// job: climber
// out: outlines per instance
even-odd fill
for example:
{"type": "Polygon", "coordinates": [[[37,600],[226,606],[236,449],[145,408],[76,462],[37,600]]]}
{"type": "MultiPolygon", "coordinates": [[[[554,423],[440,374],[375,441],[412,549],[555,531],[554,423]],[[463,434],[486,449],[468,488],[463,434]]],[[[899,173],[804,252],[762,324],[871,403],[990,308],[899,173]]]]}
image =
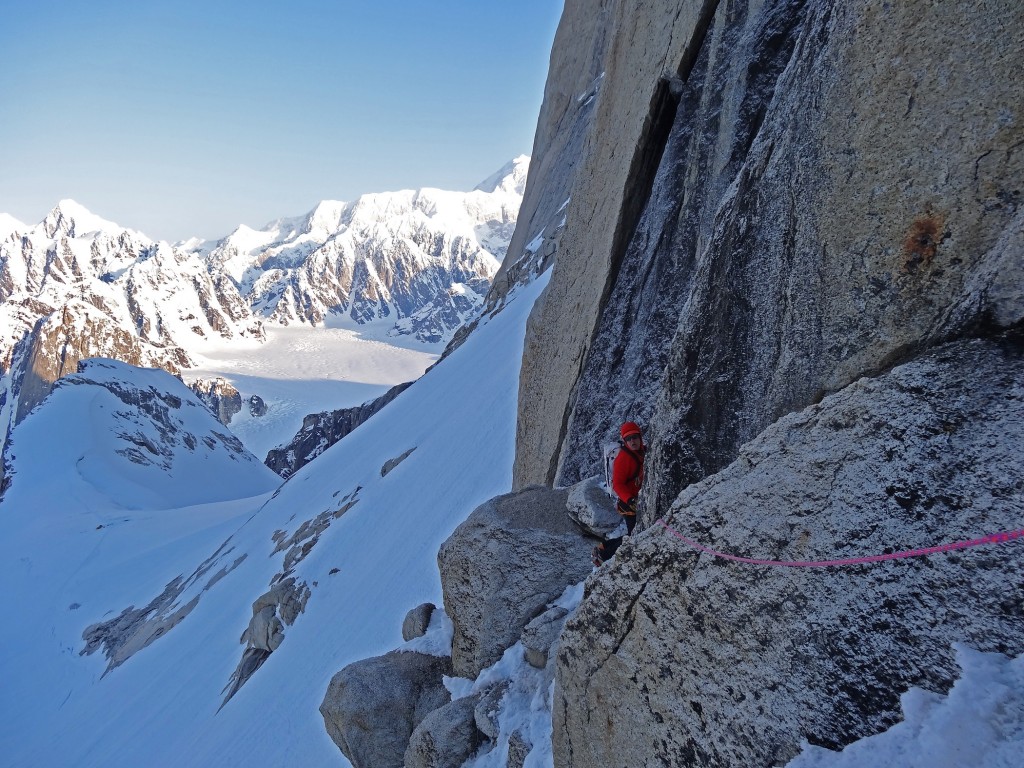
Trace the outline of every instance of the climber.
{"type": "MultiPolygon", "coordinates": [[[[643,480],[643,464],[646,449],[643,442],[641,429],[636,423],[627,421],[620,427],[621,446],[614,459],[611,476],[611,488],[617,498],[617,510],[626,523],[627,535],[631,535],[636,525],[637,499],[643,480]]],[[[604,542],[593,549],[593,561],[596,567],[613,556],[623,541],[621,536],[604,542]]]]}

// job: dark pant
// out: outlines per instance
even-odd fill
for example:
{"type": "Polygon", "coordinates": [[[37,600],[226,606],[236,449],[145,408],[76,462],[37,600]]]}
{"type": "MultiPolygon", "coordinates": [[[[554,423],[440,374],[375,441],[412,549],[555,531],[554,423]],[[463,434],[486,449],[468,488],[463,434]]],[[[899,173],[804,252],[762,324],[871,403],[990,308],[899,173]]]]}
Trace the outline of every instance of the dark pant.
{"type": "MultiPolygon", "coordinates": [[[[602,559],[607,560],[613,557],[619,547],[622,543],[623,537],[606,540],[603,544],[602,559]]],[[[636,515],[624,515],[628,534],[632,534],[636,524],[636,515]]]]}

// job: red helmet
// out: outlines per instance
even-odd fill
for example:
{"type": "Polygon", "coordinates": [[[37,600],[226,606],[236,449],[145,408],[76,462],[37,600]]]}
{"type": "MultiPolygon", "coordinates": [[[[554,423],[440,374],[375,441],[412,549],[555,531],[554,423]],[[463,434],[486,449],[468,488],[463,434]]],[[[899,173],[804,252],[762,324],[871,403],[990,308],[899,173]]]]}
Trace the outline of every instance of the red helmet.
{"type": "Polygon", "coordinates": [[[620,429],[620,437],[624,440],[633,435],[641,435],[642,431],[636,423],[632,422],[624,422],[620,429]]]}

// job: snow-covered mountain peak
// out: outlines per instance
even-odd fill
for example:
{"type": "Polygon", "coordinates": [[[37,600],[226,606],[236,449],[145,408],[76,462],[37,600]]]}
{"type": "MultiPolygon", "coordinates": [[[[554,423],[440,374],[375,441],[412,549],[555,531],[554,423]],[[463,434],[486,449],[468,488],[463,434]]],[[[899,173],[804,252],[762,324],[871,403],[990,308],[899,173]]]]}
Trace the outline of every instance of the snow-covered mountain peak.
{"type": "Polygon", "coordinates": [[[483,181],[473,189],[489,193],[503,192],[520,196],[524,195],[527,173],[529,169],[530,157],[525,155],[520,155],[509,162],[494,174],[483,181]]]}
{"type": "Polygon", "coordinates": [[[199,248],[195,251],[213,270],[228,275],[254,309],[268,319],[284,324],[297,322],[315,324],[343,317],[359,325],[381,320],[391,325],[391,335],[412,335],[429,344],[443,343],[478,310],[514,231],[529,157],[518,157],[485,182],[491,190],[479,188],[469,193],[427,188],[363,194],[350,203],[324,199],[305,216],[275,220],[258,231],[242,225],[211,249],[199,248]]]}
{"type": "Polygon", "coordinates": [[[0,213],[0,240],[6,239],[11,233],[24,231],[28,228],[26,224],[6,213],[0,213]]]}
{"type": "Polygon", "coordinates": [[[124,228],[94,214],[76,201],[69,199],[63,199],[51,210],[40,224],[48,237],[54,237],[61,235],[72,237],[80,237],[95,232],[102,232],[110,234],[121,232],[124,228]]]}
{"type": "Polygon", "coordinates": [[[342,224],[342,219],[347,207],[347,203],[334,200],[323,200],[307,215],[305,222],[308,231],[332,232],[336,231],[342,224]]]}

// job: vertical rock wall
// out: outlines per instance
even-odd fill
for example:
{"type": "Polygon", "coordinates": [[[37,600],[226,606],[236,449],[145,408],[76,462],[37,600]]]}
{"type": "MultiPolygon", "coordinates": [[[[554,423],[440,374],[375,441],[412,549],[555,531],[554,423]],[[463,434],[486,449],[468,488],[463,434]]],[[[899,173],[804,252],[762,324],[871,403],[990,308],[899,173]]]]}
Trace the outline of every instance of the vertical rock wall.
{"type": "Polygon", "coordinates": [[[1008,273],[1020,268],[1020,222],[1016,220],[1022,174],[1021,78],[1021,6],[1008,2],[969,10],[921,3],[722,2],[704,5],[685,3],[618,4],[597,110],[548,291],[531,318],[521,381],[515,483],[571,482],[594,470],[595,448],[624,416],[654,423],[648,507],[664,508],[685,485],[723,467],[742,445],[782,415],[945,339],[971,334],[997,315],[1006,326],[1020,318],[1020,295],[1008,273]],[[665,139],[656,128],[666,95],[679,104],[665,139]],[[650,156],[658,156],[661,168],[646,185],[643,169],[650,156]],[[634,218],[638,198],[647,207],[634,218]]]}
{"type": "Polygon", "coordinates": [[[564,214],[563,204],[569,196],[588,134],[602,81],[603,64],[611,30],[610,19],[615,0],[579,0],[567,8],[560,21],[553,45],[544,97],[534,140],[529,173],[515,231],[509,245],[508,255],[494,278],[487,300],[488,311],[501,302],[513,286],[540,265],[550,248],[531,252],[528,247],[539,234],[552,244],[564,214]]]}
{"type": "MultiPolygon", "coordinates": [[[[606,293],[614,255],[622,249],[631,223],[625,205],[641,202],[646,195],[638,193],[636,177],[651,161],[647,138],[652,129],[651,113],[665,89],[664,76],[676,73],[680,65],[694,58],[706,25],[705,19],[714,2],[672,2],[664,0],[652,3],[616,2],[610,17],[610,42],[602,60],[603,74],[580,170],[575,178],[554,272],[544,295],[539,299],[529,321],[520,384],[514,486],[553,482],[567,422],[569,408],[606,293]]],[[[567,2],[562,24],[587,12],[586,4],[567,2]]]]}

